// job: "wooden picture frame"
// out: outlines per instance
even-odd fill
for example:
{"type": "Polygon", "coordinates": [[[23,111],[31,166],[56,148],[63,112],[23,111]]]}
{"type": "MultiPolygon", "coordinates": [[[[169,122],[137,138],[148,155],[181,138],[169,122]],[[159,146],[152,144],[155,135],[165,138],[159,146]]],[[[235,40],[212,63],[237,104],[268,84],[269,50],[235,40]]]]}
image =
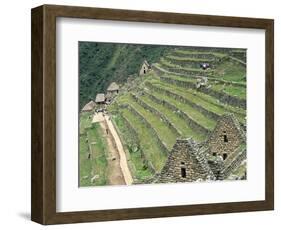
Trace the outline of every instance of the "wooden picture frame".
{"type": "Polygon", "coordinates": [[[246,18],[188,14],[153,12],[123,10],[68,6],[45,5],[32,9],[32,130],[32,156],[31,160],[32,166],[32,190],[31,220],[43,224],[58,224],[82,222],[101,221],[164,217],[224,213],[269,210],[274,210],[274,72],[274,20],[268,19],[246,18]],[[188,205],[156,207],[104,210],[96,211],[56,212],[56,21],[56,17],[65,17],[91,19],[116,20],[136,22],[166,23],[211,26],[264,29],[266,38],[265,64],[266,88],[266,122],[265,179],[265,200],[258,201],[188,205]]]}

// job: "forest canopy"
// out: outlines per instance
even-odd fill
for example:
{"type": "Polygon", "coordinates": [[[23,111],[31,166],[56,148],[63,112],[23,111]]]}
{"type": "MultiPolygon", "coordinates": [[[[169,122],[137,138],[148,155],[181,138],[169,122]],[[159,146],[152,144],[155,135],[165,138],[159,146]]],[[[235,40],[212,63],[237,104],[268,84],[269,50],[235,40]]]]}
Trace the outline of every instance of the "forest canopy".
{"type": "Polygon", "coordinates": [[[137,76],[138,72],[143,61],[147,60],[149,64],[156,62],[168,51],[172,48],[168,46],[152,45],[126,44],[108,43],[86,42],[79,42],[79,90],[80,98],[79,105],[80,109],[90,100],[95,98],[96,94],[104,92],[111,82],[115,81],[119,83],[124,83],[129,76],[133,75],[137,76]]]}

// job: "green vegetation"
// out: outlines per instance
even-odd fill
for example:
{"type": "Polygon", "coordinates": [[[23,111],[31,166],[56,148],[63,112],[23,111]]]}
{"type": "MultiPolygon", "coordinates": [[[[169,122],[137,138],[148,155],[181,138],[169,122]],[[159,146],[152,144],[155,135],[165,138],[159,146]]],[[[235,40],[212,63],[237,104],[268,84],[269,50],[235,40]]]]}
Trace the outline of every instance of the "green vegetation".
{"type": "Polygon", "coordinates": [[[147,178],[149,178],[153,176],[153,172],[152,171],[148,166],[148,162],[143,156],[143,151],[140,145],[139,140],[134,137],[130,131],[130,129],[126,123],[122,115],[118,114],[119,115],[113,115],[112,119],[115,125],[118,129],[118,133],[119,133],[123,142],[124,143],[128,153],[129,154],[128,159],[130,159],[129,163],[131,167],[130,168],[132,172],[133,175],[139,180],[143,180],[147,178]]]}
{"type": "Polygon", "coordinates": [[[245,67],[234,62],[229,60],[225,60],[227,61],[224,61],[218,65],[216,67],[214,74],[214,76],[216,76],[221,79],[229,81],[242,82],[246,82],[246,71],[245,67]]]}
{"type": "Polygon", "coordinates": [[[171,49],[169,46],[145,45],[125,44],[104,43],[86,42],[79,42],[79,79],[80,87],[79,89],[80,99],[79,103],[80,109],[90,100],[95,98],[96,94],[100,92],[104,92],[111,82],[115,81],[119,83],[123,83],[127,80],[128,76],[137,74],[143,61],[145,59],[150,63],[156,62],[171,49]]]}
{"type": "Polygon", "coordinates": [[[176,61],[191,62],[208,62],[213,60],[210,59],[198,58],[182,57],[175,56],[171,55],[167,55],[169,56],[166,56],[166,58],[171,59],[178,60],[176,61]]]}
{"type": "MultiPolygon", "coordinates": [[[[219,92],[226,96],[231,95],[233,100],[246,101],[246,67],[231,58],[235,51],[242,57],[246,56],[245,50],[209,48],[181,47],[176,48],[164,46],[96,43],[79,42],[80,82],[80,108],[90,99],[95,98],[96,93],[105,91],[106,87],[114,80],[120,84],[125,83],[128,77],[133,75],[135,77],[130,84],[123,84],[119,94],[107,108],[123,144],[127,157],[129,167],[134,179],[141,182],[153,177],[155,172],[160,172],[167,158],[167,148],[170,152],[177,138],[192,138],[198,142],[206,141],[209,132],[215,129],[218,117],[226,113],[234,113],[242,126],[246,124],[246,111],[243,106],[234,104],[228,101],[222,103],[219,97],[215,93],[219,92]],[[160,68],[160,71],[153,70],[143,76],[138,76],[139,69],[144,59],[160,68]],[[192,86],[197,83],[197,76],[208,76],[207,86],[212,90],[199,90],[192,86]],[[211,68],[203,71],[197,63],[210,62],[211,68]]],[[[92,125],[89,118],[90,114],[84,113],[80,118],[80,185],[85,186],[106,184],[107,160],[106,162],[107,147],[98,124],[92,125]],[[95,181],[93,185],[90,180],[95,175],[100,175],[95,181]],[[88,159],[90,147],[94,153],[92,158],[88,159]]]]}
{"type": "Polygon", "coordinates": [[[172,97],[164,95],[164,94],[156,92],[151,93],[155,96],[164,100],[178,108],[178,110],[183,112],[185,113],[195,121],[207,129],[212,130],[214,127],[216,123],[215,121],[207,117],[200,112],[194,109],[193,108],[193,107],[172,97]]]}
{"type": "Polygon", "coordinates": [[[102,134],[100,126],[98,123],[92,124],[88,113],[80,115],[80,149],[79,153],[80,167],[80,186],[105,185],[107,180],[107,174],[106,176],[107,168],[107,158],[106,160],[107,147],[105,141],[102,137],[102,134]],[[92,182],[91,179],[95,177],[96,177],[92,182]]]}
{"type": "Polygon", "coordinates": [[[133,99],[129,93],[128,95],[120,97],[119,100],[120,103],[128,104],[139,113],[140,113],[141,116],[145,118],[150,125],[155,129],[163,143],[165,144],[170,151],[175,143],[176,139],[176,137],[160,118],[156,116],[151,112],[147,110],[144,108],[133,99]]]}
{"type": "Polygon", "coordinates": [[[160,65],[161,64],[170,68],[179,69],[180,69],[188,71],[193,71],[199,74],[202,73],[200,74],[210,73],[214,71],[210,69],[206,70],[202,70],[201,68],[187,68],[183,66],[175,64],[174,64],[170,62],[165,59],[162,58],[160,61],[160,65]]]}
{"type": "Polygon", "coordinates": [[[155,102],[148,97],[150,96],[144,96],[142,97],[141,97],[145,102],[153,107],[166,116],[173,125],[181,132],[181,136],[182,138],[186,138],[193,137],[196,141],[200,141],[204,140],[204,135],[203,135],[195,130],[192,130],[188,125],[184,119],[180,117],[176,114],[176,111],[173,111],[164,106],[160,104],[155,102]]]}
{"type": "Polygon", "coordinates": [[[199,55],[197,56],[204,55],[211,55],[211,56],[223,58],[223,57],[227,56],[226,54],[217,52],[203,51],[199,51],[187,49],[177,49],[173,52],[176,54],[193,55],[199,55]]]}
{"type": "MultiPolygon", "coordinates": [[[[235,114],[240,122],[243,123],[245,122],[245,117],[246,115],[245,110],[237,108],[231,106],[223,105],[216,100],[212,97],[206,94],[199,92],[194,89],[189,88],[185,88],[160,81],[155,77],[148,81],[161,89],[164,89],[169,92],[172,92],[196,104],[201,106],[206,109],[219,115],[223,114],[227,111],[235,114]]],[[[228,86],[224,86],[224,90],[228,94],[239,97],[245,99],[246,97],[246,91],[245,87],[226,85],[228,86]]],[[[178,80],[185,82],[190,82],[195,83],[196,80],[192,78],[184,78],[176,76],[169,76],[170,78],[178,80]]],[[[219,88],[223,86],[222,84],[213,85],[213,89],[218,91],[223,90],[219,88]]]]}
{"type": "Polygon", "coordinates": [[[155,169],[155,170],[159,172],[162,168],[164,164],[166,159],[166,155],[163,154],[157,142],[156,138],[143,122],[136,116],[130,112],[127,108],[122,111],[123,116],[127,119],[137,132],[139,137],[140,143],[141,148],[144,154],[146,159],[152,164],[155,169]]]}
{"type": "Polygon", "coordinates": [[[223,92],[229,95],[243,99],[247,98],[246,97],[246,88],[244,87],[229,85],[219,84],[215,84],[217,85],[213,85],[212,88],[213,89],[220,92],[223,92]]]}

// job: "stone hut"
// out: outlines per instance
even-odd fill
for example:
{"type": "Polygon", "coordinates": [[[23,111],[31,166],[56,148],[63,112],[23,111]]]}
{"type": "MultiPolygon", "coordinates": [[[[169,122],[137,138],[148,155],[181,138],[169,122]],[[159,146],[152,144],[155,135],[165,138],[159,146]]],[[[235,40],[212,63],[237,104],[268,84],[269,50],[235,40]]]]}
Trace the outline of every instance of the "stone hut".
{"type": "Polygon", "coordinates": [[[226,114],[221,116],[221,117],[212,133],[210,135],[207,141],[200,143],[196,143],[192,138],[186,139],[178,139],[169,154],[166,162],[160,173],[155,175],[152,183],[168,183],[213,180],[221,180],[234,178],[239,179],[246,179],[246,168],[243,164],[245,165],[246,155],[246,139],[244,131],[240,126],[239,122],[233,114],[226,114]],[[235,171],[239,168],[238,172],[235,171]]]}
{"type": "Polygon", "coordinates": [[[151,67],[147,61],[145,59],[143,63],[141,66],[139,73],[140,76],[147,74],[151,69],[151,67]]]}
{"type": "Polygon", "coordinates": [[[208,149],[208,154],[206,154],[208,161],[209,166],[210,164],[211,169],[215,175],[217,180],[222,180],[231,178],[240,177],[236,174],[242,174],[241,180],[246,178],[246,167],[242,167],[243,169],[242,171],[240,168],[239,172],[235,172],[239,167],[246,159],[246,138],[245,133],[239,122],[233,114],[226,114],[221,116],[221,118],[218,122],[214,130],[209,137],[206,146],[208,149]]]}
{"type": "Polygon", "coordinates": [[[100,93],[96,95],[96,99],[95,100],[96,104],[104,104],[105,102],[105,94],[101,93],[100,93]]]}
{"type": "Polygon", "coordinates": [[[225,160],[230,157],[234,153],[236,149],[246,144],[246,139],[244,130],[240,126],[239,122],[233,114],[225,114],[223,115],[222,115],[216,126],[214,130],[209,137],[207,144],[209,148],[209,151],[212,156],[219,156],[224,160],[225,160]]]}
{"type": "Polygon", "coordinates": [[[93,102],[92,100],[86,104],[82,109],[82,112],[90,112],[94,109],[96,105],[95,102],[93,102]]]}
{"type": "Polygon", "coordinates": [[[116,82],[112,82],[107,89],[106,97],[106,101],[109,102],[111,101],[113,97],[117,95],[119,92],[119,86],[116,82]]]}
{"type": "Polygon", "coordinates": [[[212,180],[216,178],[215,177],[212,172],[204,155],[200,154],[199,149],[195,141],[191,138],[189,139],[177,140],[160,174],[155,178],[155,183],[167,183],[184,182],[212,180]]]}

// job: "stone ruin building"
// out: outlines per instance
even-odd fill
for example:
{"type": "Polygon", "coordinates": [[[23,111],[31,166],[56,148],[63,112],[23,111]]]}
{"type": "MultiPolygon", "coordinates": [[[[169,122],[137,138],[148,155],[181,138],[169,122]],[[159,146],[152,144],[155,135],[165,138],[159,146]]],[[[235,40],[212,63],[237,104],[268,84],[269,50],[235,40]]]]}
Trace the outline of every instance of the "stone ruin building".
{"type": "Polygon", "coordinates": [[[140,76],[147,74],[151,69],[151,67],[147,61],[145,59],[143,63],[141,66],[139,73],[140,76]]]}
{"type": "Polygon", "coordinates": [[[112,82],[107,89],[107,92],[105,98],[106,96],[106,100],[109,104],[115,96],[118,95],[119,91],[119,86],[116,82],[112,82]]]}
{"type": "Polygon", "coordinates": [[[168,157],[166,163],[159,174],[156,174],[151,183],[165,183],[186,182],[211,180],[246,179],[246,139],[245,134],[238,121],[233,114],[226,114],[222,115],[215,128],[206,141],[202,143],[196,143],[192,138],[186,139],[178,139],[168,157]]]}
{"type": "Polygon", "coordinates": [[[196,79],[196,87],[197,89],[203,87],[207,87],[208,85],[208,78],[205,76],[197,76],[196,79]]]}

